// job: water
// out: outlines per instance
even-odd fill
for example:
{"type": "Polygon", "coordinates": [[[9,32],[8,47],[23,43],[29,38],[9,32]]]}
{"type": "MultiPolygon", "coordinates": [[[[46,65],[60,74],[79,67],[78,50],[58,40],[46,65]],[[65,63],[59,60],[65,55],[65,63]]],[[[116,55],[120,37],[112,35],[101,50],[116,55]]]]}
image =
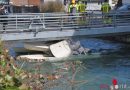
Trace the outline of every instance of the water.
{"type": "MultiPolygon", "coordinates": [[[[103,40],[97,39],[83,39],[85,40],[80,40],[82,46],[92,49],[92,52],[102,52],[106,54],[109,54],[108,57],[104,56],[97,59],[85,60],[82,63],[82,64],[84,67],[84,69],[83,69],[76,74],[76,76],[75,80],[83,80],[87,81],[87,83],[78,85],[78,83],[75,90],[100,90],[100,86],[103,84],[108,85],[108,86],[112,85],[112,79],[114,79],[114,78],[118,80],[118,83],[120,90],[130,90],[130,49],[127,45],[115,42],[103,40]],[[126,88],[122,87],[126,85],[126,88]]],[[[54,90],[66,90],[64,89],[51,89],[54,90]]],[[[108,90],[106,89],[101,89],[104,90],[108,90]]],[[[69,90],[68,88],[67,90],[69,90]]],[[[53,65],[54,67],[54,64],[53,65]]]]}
{"type": "MultiPolygon", "coordinates": [[[[113,59],[105,59],[95,60],[84,62],[85,66],[88,69],[81,71],[79,75],[77,75],[77,78],[79,78],[83,80],[84,80],[84,79],[88,81],[88,83],[83,85],[80,89],[81,90],[100,90],[99,86],[102,84],[112,85],[112,79],[115,78],[118,80],[118,84],[121,85],[126,85],[124,84],[130,85],[130,67],[129,58],[123,57],[125,58],[113,59]]],[[[124,90],[123,88],[120,90],[124,90]]],[[[130,89],[126,89],[126,90],[130,90],[130,89]]]]}
{"type": "MultiPolygon", "coordinates": [[[[126,45],[119,43],[118,43],[107,41],[95,39],[90,39],[86,40],[81,40],[81,44],[94,50],[95,51],[99,52],[102,51],[109,52],[110,56],[109,58],[105,57],[101,57],[100,59],[96,59],[83,61],[83,65],[84,65],[86,69],[84,69],[77,74],[77,78],[75,79],[82,80],[87,80],[87,83],[82,85],[78,90],[100,90],[100,86],[103,84],[108,85],[108,86],[112,85],[112,79],[114,79],[114,78],[118,80],[118,83],[120,90],[130,90],[130,58],[129,54],[130,54],[129,50],[130,50],[126,45]],[[122,87],[124,86],[127,85],[127,87],[126,88],[122,87]],[[116,57],[113,57],[114,56],[116,57]]],[[[104,90],[108,90],[106,89],[101,89],[104,90]]]]}

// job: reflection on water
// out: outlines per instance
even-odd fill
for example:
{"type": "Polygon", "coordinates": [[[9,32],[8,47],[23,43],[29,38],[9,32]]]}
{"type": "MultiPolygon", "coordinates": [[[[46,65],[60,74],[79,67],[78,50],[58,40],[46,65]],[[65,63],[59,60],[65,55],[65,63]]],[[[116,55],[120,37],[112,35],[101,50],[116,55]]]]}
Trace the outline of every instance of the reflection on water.
{"type": "MultiPolygon", "coordinates": [[[[120,90],[130,90],[130,52],[129,52],[130,50],[126,45],[118,43],[107,41],[100,40],[96,39],[88,39],[84,40],[80,40],[80,41],[83,46],[91,49],[95,52],[104,52],[110,55],[102,56],[99,58],[98,59],[84,60],[82,64],[85,68],[81,70],[81,71],[76,74],[76,80],[87,80],[87,83],[83,84],[80,85],[76,87],[77,88],[72,90],[100,90],[100,85],[103,84],[112,85],[112,79],[115,78],[118,80],[118,83],[120,90]],[[129,86],[125,89],[122,88],[121,85],[126,85],[129,86]]],[[[52,70],[57,66],[58,68],[58,64],[54,64],[44,63],[43,67],[41,68],[44,69],[46,71],[54,72],[52,70]]],[[[54,90],[66,90],[62,88],[63,89],[51,89],[54,90]]],[[[26,66],[25,68],[27,68],[26,66]]],[[[69,90],[68,88],[67,90],[69,90]]],[[[106,90],[105,88],[104,90],[106,90]]]]}

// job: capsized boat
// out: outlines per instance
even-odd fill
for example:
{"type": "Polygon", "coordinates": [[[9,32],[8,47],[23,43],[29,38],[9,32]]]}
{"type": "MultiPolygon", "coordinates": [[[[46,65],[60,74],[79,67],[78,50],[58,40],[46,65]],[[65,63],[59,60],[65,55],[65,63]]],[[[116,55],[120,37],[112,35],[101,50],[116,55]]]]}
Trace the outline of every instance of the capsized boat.
{"type": "Polygon", "coordinates": [[[17,58],[17,60],[31,62],[41,62],[46,61],[54,63],[55,62],[71,61],[81,60],[90,59],[100,58],[101,56],[101,54],[99,53],[90,53],[92,54],[88,54],[82,55],[84,54],[75,55],[71,55],[68,57],[61,57],[47,56],[46,55],[44,56],[43,54],[39,54],[25,55],[19,55],[17,58]]]}
{"type": "Polygon", "coordinates": [[[42,54],[38,54],[40,53],[35,54],[19,55],[17,58],[17,60],[25,60],[31,62],[40,62],[44,61],[55,62],[60,61],[75,60],[85,59],[90,58],[88,59],[92,58],[95,58],[100,57],[100,54],[95,53],[91,54],[93,53],[89,54],[88,51],[89,53],[90,49],[82,47],[79,43],[75,44],[74,42],[74,44],[70,44],[67,40],[64,40],[50,45],[48,46],[37,46],[29,44],[25,44],[24,47],[29,50],[37,51],[41,51],[44,53],[42,54]]]}
{"type": "Polygon", "coordinates": [[[49,46],[45,45],[38,45],[34,44],[24,43],[24,48],[28,50],[37,51],[49,51],[50,47],[49,49],[49,46]]]}

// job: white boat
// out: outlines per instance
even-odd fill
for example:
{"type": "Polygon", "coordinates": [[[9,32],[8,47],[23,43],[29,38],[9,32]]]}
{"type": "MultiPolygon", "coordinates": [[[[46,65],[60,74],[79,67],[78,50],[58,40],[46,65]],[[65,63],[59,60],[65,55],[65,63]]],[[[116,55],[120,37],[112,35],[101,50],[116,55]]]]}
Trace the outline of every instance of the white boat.
{"type": "Polygon", "coordinates": [[[78,60],[82,59],[93,58],[100,57],[100,55],[98,54],[88,54],[88,51],[91,49],[86,49],[82,47],[77,46],[79,47],[73,49],[78,50],[80,51],[78,52],[81,52],[75,55],[73,54],[75,54],[72,48],[71,47],[70,43],[65,40],[61,41],[57,43],[52,44],[48,46],[42,45],[41,46],[34,44],[36,45],[32,44],[33,45],[29,44],[24,44],[24,48],[28,50],[38,51],[42,51],[44,53],[42,54],[31,54],[19,55],[17,58],[17,60],[24,60],[30,62],[40,62],[45,61],[54,62],[61,61],[74,60],[78,60]]]}
{"type": "Polygon", "coordinates": [[[98,53],[93,53],[93,54],[79,55],[71,55],[68,57],[60,57],[46,56],[45,54],[45,56],[41,54],[37,54],[27,55],[19,55],[17,58],[17,60],[31,62],[43,62],[44,61],[53,62],[51,63],[56,62],[69,61],[83,60],[88,59],[93,59],[101,57],[102,56],[98,53]]]}
{"type": "Polygon", "coordinates": [[[49,49],[50,51],[49,46],[45,45],[40,45],[28,43],[24,43],[24,48],[28,50],[37,51],[49,51],[49,49]]]}
{"type": "Polygon", "coordinates": [[[54,56],[58,58],[67,57],[68,57],[72,54],[72,50],[69,44],[66,40],[64,40],[57,43],[53,44],[50,45],[50,50],[53,55],[54,56]]]}

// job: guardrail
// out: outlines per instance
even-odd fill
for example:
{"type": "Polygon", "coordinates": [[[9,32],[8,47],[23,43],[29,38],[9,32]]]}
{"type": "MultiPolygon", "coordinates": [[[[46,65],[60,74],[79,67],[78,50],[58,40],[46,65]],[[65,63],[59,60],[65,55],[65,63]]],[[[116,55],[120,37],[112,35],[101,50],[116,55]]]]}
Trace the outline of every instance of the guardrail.
{"type": "Polygon", "coordinates": [[[109,26],[113,27],[120,26],[130,25],[130,16],[128,16],[121,14],[120,15],[116,14],[104,14],[86,13],[77,13],[73,14],[57,13],[25,13],[23,14],[16,14],[4,15],[0,15],[0,33],[6,32],[10,33],[15,32],[29,32],[33,31],[38,32],[38,31],[55,30],[66,30],[73,29],[90,28],[97,28],[109,26]]]}

